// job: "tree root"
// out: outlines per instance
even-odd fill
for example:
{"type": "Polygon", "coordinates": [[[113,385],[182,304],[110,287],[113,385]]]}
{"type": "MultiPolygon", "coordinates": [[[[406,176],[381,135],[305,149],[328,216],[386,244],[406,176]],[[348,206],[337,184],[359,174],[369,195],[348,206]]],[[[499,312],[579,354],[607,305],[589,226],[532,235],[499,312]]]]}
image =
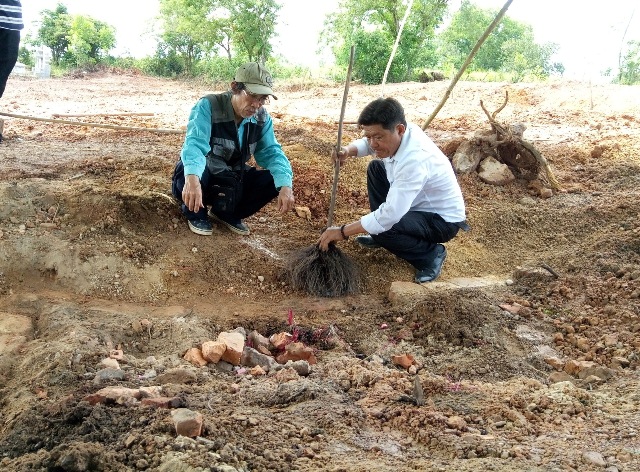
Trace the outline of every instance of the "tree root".
{"type": "Polygon", "coordinates": [[[480,102],[480,106],[487,117],[495,134],[495,139],[493,136],[475,138],[489,144],[494,150],[497,156],[506,163],[515,167],[519,167],[517,160],[519,155],[525,163],[533,161],[537,164],[536,174],[542,169],[550,187],[558,191],[561,187],[553,172],[550,167],[548,162],[540,152],[536,149],[534,145],[522,139],[521,133],[514,132],[514,127],[499,123],[496,119],[496,115],[505,108],[508,102],[508,90],[505,94],[505,99],[501,106],[492,113],[487,110],[482,100],[480,102]],[[510,160],[510,155],[514,156],[510,160]]]}

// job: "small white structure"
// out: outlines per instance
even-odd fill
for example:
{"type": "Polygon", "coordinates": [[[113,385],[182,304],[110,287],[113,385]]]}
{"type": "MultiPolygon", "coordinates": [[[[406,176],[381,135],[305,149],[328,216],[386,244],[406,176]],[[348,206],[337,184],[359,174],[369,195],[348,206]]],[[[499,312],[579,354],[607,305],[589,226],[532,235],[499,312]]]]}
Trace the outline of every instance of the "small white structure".
{"type": "Polygon", "coordinates": [[[22,63],[18,62],[16,62],[11,72],[12,75],[27,75],[27,72],[26,65],[22,63]]]}
{"type": "Polygon", "coordinates": [[[38,78],[49,78],[51,75],[51,68],[50,64],[51,58],[51,53],[49,48],[45,46],[40,46],[36,48],[34,53],[35,59],[35,65],[33,69],[33,74],[38,78]]]}

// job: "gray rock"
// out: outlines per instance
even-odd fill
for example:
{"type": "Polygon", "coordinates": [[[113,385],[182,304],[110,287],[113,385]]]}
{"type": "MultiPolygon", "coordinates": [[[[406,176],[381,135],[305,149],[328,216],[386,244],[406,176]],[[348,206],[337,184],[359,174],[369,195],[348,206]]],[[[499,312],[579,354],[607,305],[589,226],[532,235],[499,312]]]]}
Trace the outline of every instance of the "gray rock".
{"type": "Polygon", "coordinates": [[[507,165],[500,162],[490,155],[481,162],[478,168],[478,175],[482,181],[488,184],[499,186],[507,185],[515,180],[515,177],[507,165]]]}
{"type": "Polygon", "coordinates": [[[249,367],[260,366],[266,371],[271,370],[277,362],[273,357],[264,354],[251,347],[245,346],[243,350],[242,356],[240,361],[241,365],[249,367]]]}
{"type": "Polygon", "coordinates": [[[458,148],[452,159],[452,164],[456,173],[463,174],[467,174],[475,171],[485,154],[480,150],[478,146],[473,145],[470,141],[464,141],[458,148]]]}
{"type": "Polygon", "coordinates": [[[601,454],[597,452],[593,451],[587,451],[582,453],[582,460],[584,463],[601,467],[606,467],[606,462],[601,454]]]}
{"type": "Polygon", "coordinates": [[[285,365],[285,367],[289,367],[294,369],[300,376],[305,376],[305,377],[309,375],[311,371],[311,366],[307,361],[303,360],[296,361],[288,361],[285,365]]]}
{"type": "Polygon", "coordinates": [[[124,380],[125,376],[125,372],[120,369],[106,368],[98,371],[94,378],[94,383],[99,384],[106,381],[113,380],[124,380]]]}
{"type": "Polygon", "coordinates": [[[190,370],[185,369],[181,368],[172,369],[160,375],[155,378],[155,382],[162,385],[167,384],[187,384],[195,382],[197,379],[196,373],[190,370]]]}

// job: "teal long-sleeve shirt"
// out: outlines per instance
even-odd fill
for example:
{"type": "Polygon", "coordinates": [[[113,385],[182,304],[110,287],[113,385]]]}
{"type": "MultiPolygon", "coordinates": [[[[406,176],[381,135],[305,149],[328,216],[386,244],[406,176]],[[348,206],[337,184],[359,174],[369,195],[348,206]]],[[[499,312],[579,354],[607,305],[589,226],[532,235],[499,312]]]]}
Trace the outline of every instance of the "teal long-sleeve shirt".
{"type": "MultiPolygon", "coordinates": [[[[183,163],[185,175],[196,175],[201,178],[206,166],[206,156],[210,150],[211,124],[211,106],[207,98],[202,98],[195,104],[190,113],[185,139],[181,153],[181,159],[183,163]]],[[[273,177],[275,186],[278,190],[282,186],[292,187],[293,173],[290,163],[275,136],[271,117],[267,114],[267,118],[263,129],[263,133],[256,145],[254,156],[256,163],[261,167],[270,171],[273,177]]],[[[238,137],[241,147],[243,142],[244,130],[244,125],[252,119],[255,124],[255,118],[251,117],[242,120],[238,127],[238,137]]]]}

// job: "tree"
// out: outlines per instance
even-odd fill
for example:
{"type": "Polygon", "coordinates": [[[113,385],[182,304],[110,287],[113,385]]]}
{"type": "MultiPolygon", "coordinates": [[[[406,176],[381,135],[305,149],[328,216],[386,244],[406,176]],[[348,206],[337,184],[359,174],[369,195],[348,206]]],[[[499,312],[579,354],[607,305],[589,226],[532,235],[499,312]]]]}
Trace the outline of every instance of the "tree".
{"type": "Polygon", "coordinates": [[[181,58],[184,64],[185,73],[192,74],[198,61],[208,56],[213,55],[219,50],[224,51],[230,62],[236,59],[264,62],[270,57],[272,50],[270,42],[274,35],[277,16],[280,6],[273,0],[160,0],[160,10],[163,29],[159,50],[168,57],[181,58]]]}
{"type": "Polygon", "coordinates": [[[275,36],[275,27],[277,20],[277,14],[281,7],[275,0],[246,0],[242,1],[232,0],[226,0],[222,2],[228,11],[231,25],[230,39],[246,56],[249,61],[256,61],[265,63],[272,53],[271,39],[275,36]]]}
{"type": "Polygon", "coordinates": [[[557,45],[554,43],[548,43],[541,45],[534,43],[532,29],[528,25],[520,38],[513,38],[504,42],[501,47],[505,59],[502,65],[501,70],[512,73],[514,81],[520,81],[524,79],[526,75],[532,75],[537,77],[544,78],[555,72],[561,73],[565,70],[561,64],[551,62],[551,57],[557,50],[557,45]]]}
{"type": "MultiPolygon", "coordinates": [[[[545,77],[554,72],[563,70],[562,64],[551,64],[551,56],[557,51],[557,45],[550,43],[540,45],[535,43],[532,27],[505,16],[480,48],[469,68],[470,70],[501,71],[514,73],[514,77],[521,80],[525,75],[530,74],[545,77]]],[[[450,24],[440,37],[442,55],[445,62],[458,69],[463,63],[478,39],[497,14],[497,10],[481,9],[468,0],[463,0],[460,9],[454,14],[450,24]]]]}
{"type": "Polygon", "coordinates": [[[218,9],[220,2],[213,0],[160,0],[160,14],[163,26],[160,48],[167,51],[168,55],[174,55],[183,59],[185,72],[191,73],[196,61],[214,49],[216,44],[222,41],[223,34],[220,30],[221,25],[218,9]]]}
{"type": "Polygon", "coordinates": [[[68,34],[69,42],[69,50],[72,54],[72,60],[75,66],[92,65],[98,63],[115,45],[116,41],[114,28],[106,23],[87,16],[76,15],[72,17],[71,27],[68,34]]]}
{"type": "Polygon", "coordinates": [[[41,12],[42,22],[37,34],[36,43],[49,47],[52,53],[52,61],[55,65],[59,65],[61,60],[69,47],[68,33],[71,28],[71,18],[68,14],[67,8],[63,4],[58,4],[55,10],[44,10],[41,12]]]}
{"type": "Polygon", "coordinates": [[[618,77],[618,83],[628,85],[640,84],[640,41],[636,41],[632,40],[627,43],[628,48],[627,52],[623,56],[618,77]]]}
{"type": "MultiPolygon", "coordinates": [[[[323,33],[324,43],[331,46],[338,65],[347,66],[351,44],[356,46],[356,57],[354,61],[353,76],[368,84],[380,83],[407,7],[406,1],[401,0],[342,0],[338,11],[327,16],[323,33]]],[[[433,66],[436,62],[434,36],[436,27],[441,23],[447,7],[447,0],[415,0],[411,11],[404,28],[389,74],[388,80],[393,83],[410,79],[414,69],[433,66]]]]}

